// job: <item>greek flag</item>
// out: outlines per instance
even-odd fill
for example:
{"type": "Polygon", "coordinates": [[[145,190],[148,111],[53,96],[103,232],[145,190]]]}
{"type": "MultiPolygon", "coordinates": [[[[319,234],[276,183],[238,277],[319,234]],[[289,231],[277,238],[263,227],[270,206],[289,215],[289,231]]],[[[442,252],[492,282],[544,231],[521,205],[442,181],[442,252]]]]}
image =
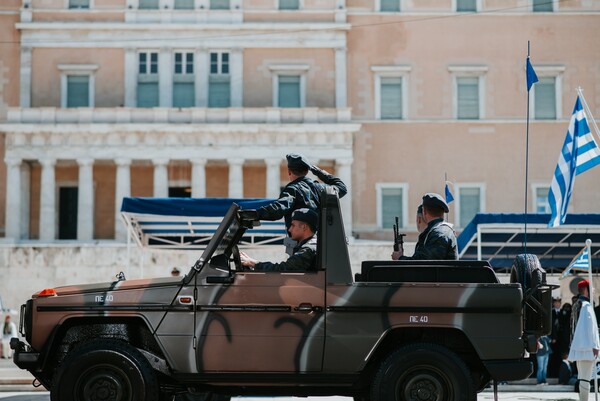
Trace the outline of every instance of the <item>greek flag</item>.
{"type": "Polygon", "coordinates": [[[450,190],[448,185],[448,181],[446,181],[445,189],[445,193],[446,203],[449,204],[453,201],[454,201],[454,198],[450,190]]]}
{"type": "Polygon", "coordinates": [[[579,97],[578,95],[574,110],[572,115],[564,144],[558,160],[548,197],[548,201],[551,209],[551,219],[548,225],[550,227],[555,227],[563,223],[566,218],[568,205],[573,189],[575,176],[582,173],[599,164],[600,164],[600,151],[589,128],[586,117],[579,97]]]}
{"type": "Polygon", "coordinates": [[[572,270],[582,271],[586,272],[589,271],[589,267],[590,265],[588,249],[589,248],[585,247],[575,257],[564,271],[561,277],[561,279],[565,277],[572,270]]]}

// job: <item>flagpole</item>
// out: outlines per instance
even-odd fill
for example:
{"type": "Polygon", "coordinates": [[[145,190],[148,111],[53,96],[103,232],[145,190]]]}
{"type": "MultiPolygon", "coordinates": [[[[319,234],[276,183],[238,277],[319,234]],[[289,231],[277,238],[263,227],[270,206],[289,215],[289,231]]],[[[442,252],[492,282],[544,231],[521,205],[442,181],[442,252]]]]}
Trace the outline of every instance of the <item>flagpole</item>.
{"type": "MultiPolygon", "coordinates": [[[[591,239],[586,239],[586,245],[588,256],[588,274],[590,304],[593,312],[594,308],[594,294],[593,287],[594,287],[592,279],[593,278],[592,271],[592,262],[591,243],[592,243],[591,239]]],[[[597,357],[595,357],[594,367],[593,370],[594,374],[593,377],[594,381],[594,385],[595,401],[598,401],[598,389],[597,374],[597,370],[596,363],[597,357]]]]}
{"type": "Polygon", "coordinates": [[[600,129],[599,129],[586,101],[583,94],[583,89],[579,86],[576,90],[578,95],[580,98],[587,115],[591,121],[597,136],[600,140],[600,129]]]}
{"type": "MultiPolygon", "coordinates": [[[[528,171],[529,143],[529,131],[530,109],[530,91],[528,86],[527,95],[527,100],[526,133],[526,142],[525,181],[525,202],[524,229],[524,254],[528,253],[527,252],[527,224],[528,202],[528,171]]],[[[530,41],[528,41],[527,56],[527,62],[529,65],[530,51],[530,41]]],[[[527,64],[526,69],[527,71],[527,64]]]]}

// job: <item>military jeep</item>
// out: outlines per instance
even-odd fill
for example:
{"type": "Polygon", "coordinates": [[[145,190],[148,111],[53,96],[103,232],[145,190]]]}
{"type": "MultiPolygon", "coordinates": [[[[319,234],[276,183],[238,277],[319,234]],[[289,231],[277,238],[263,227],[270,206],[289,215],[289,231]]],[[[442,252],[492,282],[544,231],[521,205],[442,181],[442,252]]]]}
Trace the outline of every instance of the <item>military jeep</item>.
{"type": "Polygon", "coordinates": [[[535,257],[527,255],[516,258],[513,284],[501,284],[487,261],[364,261],[360,274],[352,274],[338,197],[334,192],[322,194],[316,264],[312,271],[276,272],[245,271],[240,264],[238,244],[244,233],[260,224],[253,211],[243,211],[233,203],[201,256],[184,277],[116,281],[102,284],[69,286],[39,291],[21,307],[21,331],[27,343],[13,339],[14,363],[30,372],[51,394],[52,401],[105,400],[170,400],[174,397],[224,400],[236,395],[349,396],[359,400],[425,400],[472,401],[490,382],[523,379],[531,375],[532,367],[525,354],[536,351],[536,337],[550,332],[551,290],[535,257]]]}

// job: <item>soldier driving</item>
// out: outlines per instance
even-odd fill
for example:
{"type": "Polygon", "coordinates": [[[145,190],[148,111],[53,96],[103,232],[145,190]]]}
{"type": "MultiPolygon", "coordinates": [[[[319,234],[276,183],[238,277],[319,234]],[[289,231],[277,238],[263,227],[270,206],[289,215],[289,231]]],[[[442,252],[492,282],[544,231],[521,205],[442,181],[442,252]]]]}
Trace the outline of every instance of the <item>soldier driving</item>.
{"type": "MultiPolygon", "coordinates": [[[[456,234],[450,224],[444,221],[444,214],[449,211],[448,205],[440,195],[435,193],[428,193],[423,196],[422,209],[422,218],[426,226],[419,235],[414,254],[411,258],[404,255],[402,250],[392,252],[392,260],[412,259],[417,260],[457,260],[458,258],[456,234]]],[[[417,212],[417,225],[419,230],[419,215],[417,212]]]]}
{"type": "MultiPolygon", "coordinates": [[[[334,176],[314,165],[310,165],[308,161],[301,155],[292,153],[286,156],[288,167],[288,174],[290,182],[284,187],[280,194],[278,199],[271,203],[258,209],[258,216],[260,220],[277,220],[284,217],[287,231],[289,231],[292,219],[291,218],[293,211],[302,208],[307,208],[315,211],[319,211],[320,201],[320,193],[324,186],[329,185],[333,187],[337,190],[340,199],[347,193],[346,185],[338,178],[334,176]],[[307,177],[309,170],[323,182],[318,182],[307,177]]],[[[283,242],[287,248],[286,252],[291,255],[295,243],[288,240],[283,242]]]]}

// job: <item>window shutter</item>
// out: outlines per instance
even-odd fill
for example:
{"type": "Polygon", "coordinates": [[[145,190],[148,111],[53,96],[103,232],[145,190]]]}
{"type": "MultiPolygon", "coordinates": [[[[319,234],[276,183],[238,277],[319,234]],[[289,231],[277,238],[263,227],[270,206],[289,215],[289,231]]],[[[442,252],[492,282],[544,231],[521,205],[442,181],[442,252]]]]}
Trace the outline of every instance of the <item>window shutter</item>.
{"type": "Polygon", "coordinates": [[[72,76],[67,76],[67,107],[89,107],[89,76],[83,76],[76,75],[72,76]]]}
{"type": "Polygon", "coordinates": [[[175,82],[173,88],[173,107],[185,108],[186,107],[194,107],[195,103],[195,93],[194,82],[175,82]]]}
{"type": "Polygon", "coordinates": [[[479,119],[479,77],[459,77],[457,80],[457,100],[458,104],[457,117],[459,119],[479,119]]]}
{"type": "Polygon", "coordinates": [[[209,101],[207,106],[217,108],[225,108],[230,107],[230,82],[229,77],[220,77],[209,77],[209,101]]]}
{"type": "Polygon", "coordinates": [[[228,0],[210,0],[210,9],[230,9],[230,1],[228,0]]]}
{"type": "Polygon", "coordinates": [[[299,8],[299,0],[279,0],[279,9],[282,10],[298,10],[299,8]]]}
{"type": "Polygon", "coordinates": [[[78,8],[85,9],[89,8],[89,0],[69,0],[69,8],[72,9],[76,9],[78,8]]]}
{"type": "Polygon", "coordinates": [[[457,0],[457,11],[462,12],[475,12],[476,10],[476,0],[457,0]]]}
{"type": "Polygon", "coordinates": [[[545,0],[533,0],[533,11],[536,12],[552,12],[553,10],[553,5],[551,1],[545,0]]]}
{"type": "Polygon", "coordinates": [[[480,188],[461,188],[460,191],[460,227],[465,227],[473,218],[476,214],[480,212],[480,188]]]}
{"type": "Polygon", "coordinates": [[[400,11],[400,0],[380,0],[380,11],[389,12],[396,12],[400,11]]]}
{"type": "Polygon", "coordinates": [[[404,227],[402,212],[403,195],[402,188],[381,188],[381,199],[382,203],[381,208],[382,214],[382,228],[392,228],[395,223],[395,217],[399,217],[399,223],[400,227],[404,227]]]}
{"type": "Polygon", "coordinates": [[[300,76],[284,76],[280,75],[278,78],[278,82],[279,86],[278,91],[278,107],[297,108],[301,107],[300,96],[300,76]]]}
{"type": "Polygon", "coordinates": [[[138,82],[137,93],[137,107],[159,107],[159,91],[158,82],[138,82]]]}
{"type": "Polygon", "coordinates": [[[139,0],[139,9],[158,9],[159,7],[159,0],[139,0]]]}
{"type": "Polygon", "coordinates": [[[535,99],[535,119],[556,119],[556,94],[555,77],[541,77],[534,87],[535,99]]]}
{"type": "Polygon", "coordinates": [[[382,77],[380,87],[381,98],[380,105],[381,119],[402,119],[402,77],[382,77]]]}
{"type": "Polygon", "coordinates": [[[174,9],[194,9],[194,0],[175,0],[174,7],[174,9]]]}

